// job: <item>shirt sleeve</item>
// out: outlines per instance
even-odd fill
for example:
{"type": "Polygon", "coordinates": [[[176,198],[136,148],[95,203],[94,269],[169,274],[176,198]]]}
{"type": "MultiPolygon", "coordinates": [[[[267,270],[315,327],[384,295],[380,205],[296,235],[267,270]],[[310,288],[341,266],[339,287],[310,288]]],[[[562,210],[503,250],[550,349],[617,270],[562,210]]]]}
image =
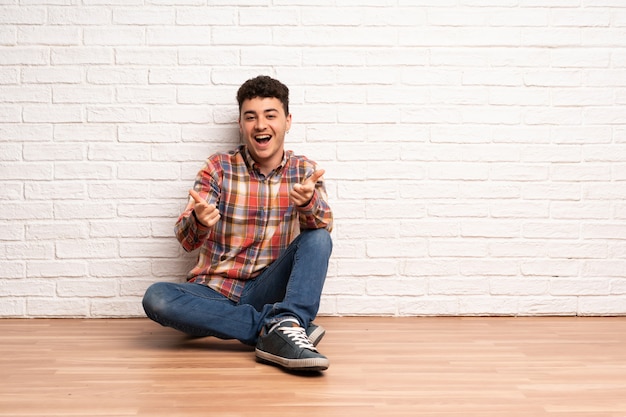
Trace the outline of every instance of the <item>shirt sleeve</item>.
{"type": "Polygon", "coordinates": [[[333,225],[333,216],[332,211],[328,203],[327,193],[323,179],[317,181],[314,193],[312,198],[308,204],[304,206],[298,207],[300,228],[303,230],[306,229],[317,229],[324,228],[331,232],[333,225]]]}
{"type": "MultiPolygon", "coordinates": [[[[175,225],[175,234],[178,240],[185,251],[190,252],[200,247],[208,237],[212,229],[200,223],[197,219],[193,210],[193,205],[188,204],[184,211],[180,215],[175,225]]],[[[217,205],[219,198],[219,171],[214,164],[209,159],[198,173],[193,188],[202,197],[206,199],[208,203],[217,205]]]]}

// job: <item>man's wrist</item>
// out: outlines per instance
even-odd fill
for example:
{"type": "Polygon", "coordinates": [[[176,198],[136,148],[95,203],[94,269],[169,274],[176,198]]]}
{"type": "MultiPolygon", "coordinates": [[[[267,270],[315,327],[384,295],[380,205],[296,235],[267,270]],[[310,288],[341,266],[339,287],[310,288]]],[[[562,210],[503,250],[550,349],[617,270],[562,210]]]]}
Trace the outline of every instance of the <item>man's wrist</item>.
{"type": "Polygon", "coordinates": [[[200,221],[196,214],[195,210],[192,210],[192,214],[195,220],[201,227],[205,228],[209,228],[210,227],[206,225],[200,221]]]}

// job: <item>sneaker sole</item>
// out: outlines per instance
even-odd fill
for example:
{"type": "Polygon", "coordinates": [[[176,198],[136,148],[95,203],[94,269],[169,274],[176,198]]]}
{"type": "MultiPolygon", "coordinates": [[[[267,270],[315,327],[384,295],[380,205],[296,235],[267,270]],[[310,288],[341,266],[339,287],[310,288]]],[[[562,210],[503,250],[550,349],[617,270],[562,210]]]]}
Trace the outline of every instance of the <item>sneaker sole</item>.
{"type": "Polygon", "coordinates": [[[289,359],[278,356],[256,349],[255,351],[257,360],[264,363],[278,365],[292,371],[323,371],[329,368],[329,360],[324,358],[289,359]]]}
{"type": "Polygon", "coordinates": [[[309,341],[316,347],[325,335],[325,330],[323,327],[319,326],[309,335],[308,334],[309,341]]]}

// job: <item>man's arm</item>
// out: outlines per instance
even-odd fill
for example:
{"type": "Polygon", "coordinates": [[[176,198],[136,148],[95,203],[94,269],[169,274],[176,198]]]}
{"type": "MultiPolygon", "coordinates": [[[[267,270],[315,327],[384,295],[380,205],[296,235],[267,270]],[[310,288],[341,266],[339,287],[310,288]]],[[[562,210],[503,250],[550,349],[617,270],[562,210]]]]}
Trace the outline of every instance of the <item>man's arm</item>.
{"type": "Polygon", "coordinates": [[[185,209],[178,219],[175,226],[175,234],[184,250],[188,252],[192,251],[200,247],[208,237],[212,227],[219,221],[220,217],[219,211],[214,204],[209,204],[207,199],[214,201],[218,199],[211,193],[218,188],[215,185],[212,177],[209,173],[209,166],[207,165],[200,172],[197,177],[195,187],[199,191],[193,190],[189,190],[189,201],[185,209]]]}
{"type": "Polygon", "coordinates": [[[295,184],[290,193],[290,198],[300,215],[300,225],[301,229],[313,229],[324,228],[332,232],[333,215],[327,200],[327,196],[322,177],[325,172],[324,170],[317,170],[300,184],[295,184]]]}

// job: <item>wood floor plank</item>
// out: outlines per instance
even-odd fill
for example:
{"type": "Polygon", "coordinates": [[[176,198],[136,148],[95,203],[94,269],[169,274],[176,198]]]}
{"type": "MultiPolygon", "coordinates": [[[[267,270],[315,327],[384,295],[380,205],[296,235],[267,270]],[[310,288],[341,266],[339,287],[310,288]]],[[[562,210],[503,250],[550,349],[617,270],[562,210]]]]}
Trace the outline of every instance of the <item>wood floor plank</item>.
{"type": "Polygon", "coordinates": [[[536,317],[532,318],[462,317],[393,318],[389,317],[322,317],[317,320],[328,332],[318,348],[332,360],[328,372],[306,376],[293,374],[254,361],[254,349],[236,342],[211,338],[193,339],[144,319],[79,320],[61,319],[0,319],[0,417],[99,416],[269,416],[385,416],[490,417],[494,416],[626,417],[626,317],[536,317]]]}

